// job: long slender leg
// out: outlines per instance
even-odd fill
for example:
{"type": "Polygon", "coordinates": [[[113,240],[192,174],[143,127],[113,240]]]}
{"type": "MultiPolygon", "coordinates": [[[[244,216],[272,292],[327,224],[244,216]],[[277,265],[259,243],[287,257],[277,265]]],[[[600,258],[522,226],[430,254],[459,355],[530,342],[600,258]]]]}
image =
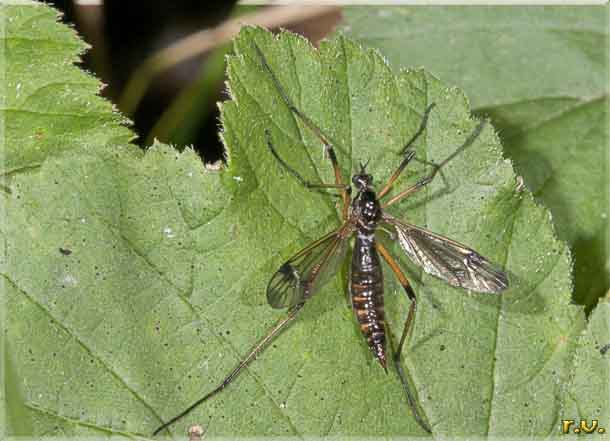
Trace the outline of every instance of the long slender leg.
{"type": "Polygon", "coordinates": [[[331,188],[343,190],[346,188],[346,185],[340,184],[312,183],[306,180],[297,170],[290,166],[283,160],[274,147],[271,140],[271,136],[269,131],[265,129],[265,133],[267,144],[271,152],[277,161],[291,174],[305,187],[309,189],[327,189],[331,188]]]}
{"type": "Polygon", "coordinates": [[[433,171],[428,175],[418,181],[413,185],[409,187],[393,197],[388,201],[382,205],[382,209],[387,207],[418,191],[422,188],[430,183],[434,178],[440,169],[441,165],[434,165],[433,171]]]}
{"type": "Polygon", "coordinates": [[[419,137],[425,129],[428,119],[430,113],[435,104],[433,103],[426,108],[419,127],[417,131],[407,143],[401,152],[406,157],[401,162],[382,190],[378,194],[378,198],[382,198],[391,188],[394,182],[406,167],[415,155],[414,151],[408,149],[419,137]]]}
{"type": "MultiPolygon", "coordinates": [[[[422,416],[418,408],[416,396],[411,387],[399,359],[394,358],[394,363],[406,396],[408,404],[416,421],[422,429],[429,433],[432,433],[431,428],[422,416]]],[[[394,343],[390,328],[386,322],[386,328],[391,349],[394,353],[394,343]]]]}
{"type": "Polygon", "coordinates": [[[463,144],[439,164],[432,164],[433,168],[432,172],[417,182],[412,186],[404,190],[390,199],[389,201],[382,205],[382,209],[391,205],[416,192],[431,182],[435,177],[441,168],[443,167],[466,148],[471,145],[481,132],[487,121],[482,119],[477,126],[463,144]]]}
{"type": "Polygon", "coordinates": [[[432,433],[431,429],[421,416],[419,412],[416,399],[403,368],[401,361],[402,350],[406,337],[410,333],[416,309],[416,296],[408,280],[401,270],[397,263],[382,244],[376,242],[376,248],[380,254],[388,264],[400,282],[411,302],[408,314],[400,341],[398,347],[394,349],[392,334],[387,323],[386,324],[388,338],[392,347],[393,355],[393,360],[404,390],[407,400],[415,419],[422,428],[429,433],[432,433]]]}
{"type": "Polygon", "coordinates": [[[271,69],[263,53],[256,43],[252,43],[260,59],[264,69],[268,73],[280,95],[287,106],[316,136],[322,142],[330,160],[334,172],[337,188],[343,187],[341,194],[343,202],[342,214],[344,219],[347,219],[350,197],[342,178],[341,172],[335,152],[328,138],[316,124],[295,106],[291,100],[283,87],[271,69]]]}
{"type": "Polygon", "coordinates": [[[296,316],[303,306],[303,304],[298,304],[289,311],[288,315],[277,323],[266,336],[261,339],[251,351],[227,377],[213,390],[198,400],[186,409],[162,425],[153,432],[153,437],[169,426],[188,414],[197,407],[220,392],[232,382],[237,376],[264,348],[271,340],[279,334],[281,330],[285,328],[296,316]]]}
{"type": "Polygon", "coordinates": [[[417,307],[417,298],[408,280],[394,259],[382,243],[376,242],[376,248],[380,254],[388,264],[396,276],[406,293],[410,301],[410,305],[408,313],[396,356],[400,358],[405,341],[410,332],[417,307]]]}

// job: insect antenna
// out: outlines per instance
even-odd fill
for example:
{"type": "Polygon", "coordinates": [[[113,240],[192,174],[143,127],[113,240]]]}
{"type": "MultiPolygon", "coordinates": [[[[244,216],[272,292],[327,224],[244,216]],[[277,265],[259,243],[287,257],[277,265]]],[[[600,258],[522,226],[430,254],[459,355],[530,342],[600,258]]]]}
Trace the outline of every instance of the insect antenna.
{"type": "Polygon", "coordinates": [[[360,173],[363,174],[366,172],[366,169],[368,165],[370,162],[370,158],[363,164],[364,163],[360,162],[360,173]]]}

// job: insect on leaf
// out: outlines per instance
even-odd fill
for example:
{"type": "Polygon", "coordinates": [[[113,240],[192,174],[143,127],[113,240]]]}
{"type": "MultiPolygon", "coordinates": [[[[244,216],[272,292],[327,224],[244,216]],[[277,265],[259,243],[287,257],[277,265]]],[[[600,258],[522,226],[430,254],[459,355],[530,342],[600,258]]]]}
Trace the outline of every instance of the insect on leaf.
{"type": "Polygon", "coordinates": [[[343,27],[347,35],[383,52],[395,70],[415,64],[424,66],[444,80],[463,89],[471,100],[473,113],[491,118],[502,140],[506,156],[513,161],[516,172],[523,177],[524,184],[552,214],[558,237],[570,245],[574,263],[574,300],[591,309],[610,287],[608,233],[609,206],[608,187],[609,172],[607,153],[610,129],[608,116],[609,36],[608,3],[588,6],[514,8],[479,6],[433,8],[405,7],[345,7],[343,27]]]}
{"type": "MultiPolygon", "coordinates": [[[[99,102],[96,83],[72,65],[81,44],[46,5],[2,7],[8,18],[3,36],[7,70],[0,110],[6,123],[6,155],[28,156],[19,140],[35,145],[39,127],[46,150],[42,161],[37,150],[5,179],[2,232],[6,253],[2,264],[3,336],[10,351],[7,426],[9,435],[133,438],[144,435],[212,389],[283,313],[268,306],[264,290],[276,270],[302,247],[340,226],[336,199],[304,189],[274,161],[265,144],[264,131],[269,129],[279,153],[309,179],[329,182],[334,178],[318,141],[284,106],[255,56],[251,43],[255,39],[294,102],[330,136],[346,177],[366,159],[378,185],[388,178],[398,161],[402,145],[417,128],[425,105],[436,102],[425,134],[415,147],[420,160],[441,161],[453,152],[475,128],[465,96],[420,69],[393,74],[381,56],[344,37],[332,38],[315,51],[304,39],[285,32],[276,38],[262,29],[245,28],[235,40],[235,54],[228,59],[230,100],[222,105],[223,138],[228,150],[228,163],[221,171],[208,171],[190,148],[182,152],[158,143],[142,154],[126,142],[120,120],[106,104],[97,109],[98,115],[87,115],[88,103],[99,102]],[[72,143],[61,126],[83,136],[72,143]]],[[[499,296],[470,294],[417,271],[396,245],[392,251],[410,272],[420,300],[413,336],[404,351],[404,365],[412,379],[423,411],[438,435],[542,433],[554,424],[562,380],[567,378],[573,338],[582,330],[581,310],[569,305],[570,261],[565,246],[555,239],[548,213],[521,190],[491,126],[487,125],[475,142],[456,157],[427,191],[390,209],[393,216],[464,243],[510,272],[512,288],[499,296]]],[[[344,298],[345,274],[341,272],[307,302],[299,319],[226,390],[171,429],[180,437],[193,422],[207,428],[207,436],[391,436],[424,434],[411,416],[395,374],[386,375],[371,358],[344,298]]],[[[409,304],[386,268],[386,311],[394,333],[399,332],[409,304]]],[[[400,188],[416,177],[407,173],[398,183],[400,188]]],[[[411,173],[423,173],[424,165],[414,164],[411,173]]]]}

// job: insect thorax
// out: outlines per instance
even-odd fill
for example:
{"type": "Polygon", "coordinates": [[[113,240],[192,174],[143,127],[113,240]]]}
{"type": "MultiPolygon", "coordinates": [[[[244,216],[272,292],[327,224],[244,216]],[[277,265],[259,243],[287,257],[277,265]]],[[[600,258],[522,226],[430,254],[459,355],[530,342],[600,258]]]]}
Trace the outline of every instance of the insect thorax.
{"type": "Polygon", "coordinates": [[[352,216],[363,224],[372,229],[374,229],[377,223],[381,218],[382,213],[380,205],[375,192],[370,189],[366,189],[359,192],[353,200],[351,209],[352,216]]]}

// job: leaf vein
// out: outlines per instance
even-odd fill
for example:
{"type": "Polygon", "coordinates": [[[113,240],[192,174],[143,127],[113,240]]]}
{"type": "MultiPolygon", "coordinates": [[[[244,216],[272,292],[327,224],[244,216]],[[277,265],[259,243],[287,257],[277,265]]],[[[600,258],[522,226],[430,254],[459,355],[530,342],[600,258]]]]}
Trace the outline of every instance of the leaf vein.
{"type": "Polygon", "coordinates": [[[40,309],[41,311],[52,319],[54,324],[60,327],[65,333],[69,335],[93,358],[99,362],[109,374],[125,387],[130,394],[144,405],[152,414],[156,418],[160,421],[163,421],[158,413],[141,397],[139,393],[128,384],[111,366],[106,363],[104,359],[91,349],[79,335],[76,330],[70,328],[63,323],[59,318],[55,317],[47,307],[37,299],[18,286],[7,274],[1,273],[5,280],[17,291],[40,309]]]}

